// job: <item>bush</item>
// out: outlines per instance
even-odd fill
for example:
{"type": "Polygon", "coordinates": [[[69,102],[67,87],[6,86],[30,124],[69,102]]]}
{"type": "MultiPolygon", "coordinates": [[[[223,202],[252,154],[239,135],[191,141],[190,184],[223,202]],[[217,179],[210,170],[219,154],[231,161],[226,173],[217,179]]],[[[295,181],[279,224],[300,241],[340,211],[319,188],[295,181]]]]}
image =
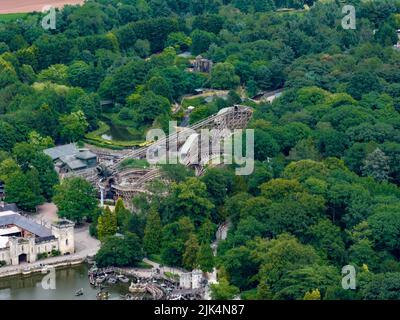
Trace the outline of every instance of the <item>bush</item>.
{"type": "Polygon", "coordinates": [[[51,252],[51,256],[54,257],[62,255],[60,254],[62,253],[58,250],[53,249],[51,252]]]}
{"type": "Polygon", "coordinates": [[[38,253],[37,256],[37,260],[47,259],[46,258],[48,257],[48,253],[46,252],[42,252],[44,253],[38,253]]]}
{"type": "Polygon", "coordinates": [[[6,265],[6,261],[2,260],[0,260],[0,267],[1,267],[6,265]]]}

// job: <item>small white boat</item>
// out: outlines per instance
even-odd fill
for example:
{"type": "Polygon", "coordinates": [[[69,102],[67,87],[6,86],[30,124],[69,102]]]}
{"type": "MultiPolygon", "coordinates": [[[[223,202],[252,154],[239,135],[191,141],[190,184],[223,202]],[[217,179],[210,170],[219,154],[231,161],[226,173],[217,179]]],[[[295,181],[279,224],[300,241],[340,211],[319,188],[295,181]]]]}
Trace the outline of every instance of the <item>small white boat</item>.
{"type": "Polygon", "coordinates": [[[96,279],[96,284],[98,284],[103,283],[106,279],[107,277],[104,275],[100,275],[102,276],[98,276],[96,279]]]}
{"type": "Polygon", "coordinates": [[[84,294],[83,292],[83,288],[79,289],[77,292],[76,290],[75,296],[80,296],[84,294]]]}
{"type": "Polygon", "coordinates": [[[125,276],[121,274],[119,275],[117,275],[118,280],[122,282],[123,283],[127,283],[129,282],[129,278],[128,278],[125,276]]]}

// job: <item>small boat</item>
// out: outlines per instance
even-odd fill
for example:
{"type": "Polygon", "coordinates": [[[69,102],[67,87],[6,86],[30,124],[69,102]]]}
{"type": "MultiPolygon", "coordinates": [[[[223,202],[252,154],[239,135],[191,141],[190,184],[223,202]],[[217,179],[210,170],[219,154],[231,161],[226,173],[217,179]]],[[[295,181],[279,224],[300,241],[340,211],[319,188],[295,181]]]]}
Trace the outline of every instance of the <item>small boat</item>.
{"type": "Polygon", "coordinates": [[[84,294],[83,292],[83,288],[80,289],[75,292],[75,296],[80,296],[84,294]]]}
{"type": "Polygon", "coordinates": [[[117,275],[118,280],[122,282],[123,283],[127,283],[129,282],[129,278],[128,278],[125,276],[121,274],[119,275],[117,275]]]}
{"type": "Polygon", "coordinates": [[[116,277],[109,277],[107,281],[108,284],[116,284],[118,280],[116,277]]]}
{"type": "Polygon", "coordinates": [[[103,283],[106,279],[107,277],[104,275],[100,275],[102,276],[98,276],[96,279],[96,284],[98,284],[103,283]]]}

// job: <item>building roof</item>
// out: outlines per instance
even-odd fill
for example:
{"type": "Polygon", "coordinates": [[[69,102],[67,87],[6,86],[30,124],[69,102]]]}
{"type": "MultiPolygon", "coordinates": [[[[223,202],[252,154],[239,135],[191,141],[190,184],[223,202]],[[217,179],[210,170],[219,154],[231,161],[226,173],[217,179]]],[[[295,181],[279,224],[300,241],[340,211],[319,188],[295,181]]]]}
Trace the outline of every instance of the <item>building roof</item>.
{"type": "Polygon", "coordinates": [[[70,143],[72,144],[69,144],[58,146],[51,148],[45,149],[43,152],[51,157],[53,161],[60,158],[64,156],[74,155],[74,154],[78,153],[78,149],[74,143],[70,143]]]}
{"type": "Polygon", "coordinates": [[[64,145],[51,148],[44,150],[44,153],[50,156],[55,163],[55,165],[59,167],[65,164],[72,170],[77,170],[82,169],[87,167],[89,165],[84,161],[97,158],[97,155],[93,153],[87,149],[78,149],[75,144],[71,143],[71,144],[64,145]]]}
{"type": "Polygon", "coordinates": [[[16,204],[15,203],[11,203],[9,204],[5,204],[1,205],[0,203],[0,212],[9,211],[11,211],[18,212],[18,208],[16,204]]]}
{"type": "Polygon", "coordinates": [[[7,228],[0,228],[0,236],[5,236],[21,232],[21,231],[18,227],[14,226],[13,227],[7,228]]]}
{"type": "Polygon", "coordinates": [[[35,238],[35,244],[37,244],[45,242],[51,241],[55,239],[55,236],[53,235],[50,236],[42,237],[35,238]]]}
{"type": "Polygon", "coordinates": [[[84,162],[78,159],[73,155],[69,155],[65,156],[59,157],[61,158],[59,159],[71,169],[73,170],[80,169],[88,167],[87,166],[84,162]]]}
{"type": "Polygon", "coordinates": [[[79,150],[79,152],[74,156],[79,159],[86,160],[97,158],[97,155],[88,150],[79,150]]]}
{"type": "Polygon", "coordinates": [[[44,237],[51,236],[52,234],[50,229],[44,227],[33,220],[27,218],[21,215],[16,212],[10,211],[5,211],[0,213],[0,226],[14,225],[22,229],[26,230],[39,237],[44,237]]]}

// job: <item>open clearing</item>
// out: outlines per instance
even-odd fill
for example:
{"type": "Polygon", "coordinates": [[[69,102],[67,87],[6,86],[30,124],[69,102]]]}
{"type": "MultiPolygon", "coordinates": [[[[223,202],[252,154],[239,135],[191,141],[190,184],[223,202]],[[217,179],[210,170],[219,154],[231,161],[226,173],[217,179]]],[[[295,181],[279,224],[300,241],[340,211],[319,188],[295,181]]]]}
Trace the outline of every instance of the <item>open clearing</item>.
{"type": "Polygon", "coordinates": [[[35,12],[33,11],[41,12],[43,7],[50,5],[59,8],[65,5],[69,4],[74,5],[79,4],[83,4],[85,0],[17,0],[19,1],[13,0],[0,0],[0,14],[17,13],[35,12]]]}

